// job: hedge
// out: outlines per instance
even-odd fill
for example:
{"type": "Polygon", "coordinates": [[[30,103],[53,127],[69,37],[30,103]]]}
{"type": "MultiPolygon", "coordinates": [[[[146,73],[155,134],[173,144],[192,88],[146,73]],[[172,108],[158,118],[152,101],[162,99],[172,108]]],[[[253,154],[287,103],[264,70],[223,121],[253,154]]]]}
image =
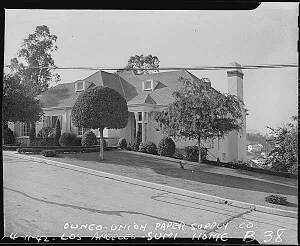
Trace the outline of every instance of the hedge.
{"type": "MultiPolygon", "coordinates": [[[[34,147],[26,147],[22,148],[18,147],[17,150],[20,153],[40,153],[45,150],[54,150],[58,153],[73,152],[99,152],[99,150],[100,146],[96,145],[98,146],[91,146],[87,147],[81,146],[73,146],[69,147],[65,146],[64,147],[52,146],[47,147],[47,149],[44,149],[46,148],[42,146],[34,147]]],[[[105,150],[109,150],[114,148],[113,147],[106,147],[105,150]]]]}

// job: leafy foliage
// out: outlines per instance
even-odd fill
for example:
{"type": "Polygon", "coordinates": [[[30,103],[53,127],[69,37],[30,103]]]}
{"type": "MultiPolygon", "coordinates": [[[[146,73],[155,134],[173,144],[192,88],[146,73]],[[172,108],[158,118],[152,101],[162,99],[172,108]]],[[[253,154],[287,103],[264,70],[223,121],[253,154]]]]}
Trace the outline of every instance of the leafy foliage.
{"type": "MultiPolygon", "coordinates": [[[[169,105],[167,109],[161,112],[156,112],[154,115],[155,120],[159,123],[160,128],[170,136],[176,138],[180,138],[196,140],[198,141],[198,148],[200,149],[202,140],[210,139],[218,137],[223,137],[231,131],[241,129],[243,122],[243,104],[236,96],[223,94],[208,86],[203,79],[199,80],[191,80],[184,78],[179,78],[183,83],[183,87],[173,93],[175,101],[169,105]]],[[[199,157],[199,162],[201,161],[199,157]]]]}
{"type": "Polygon", "coordinates": [[[274,204],[287,205],[288,203],[287,198],[282,196],[276,195],[272,195],[268,196],[264,199],[268,202],[274,204]]]}
{"type": "Polygon", "coordinates": [[[18,58],[11,59],[11,71],[15,74],[20,78],[21,82],[25,87],[28,95],[35,96],[48,89],[50,81],[59,81],[60,79],[58,74],[53,74],[52,70],[55,66],[54,61],[52,57],[52,52],[57,50],[57,46],[55,44],[57,40],[57,36],[51,34],[49,29],[46,25],[36,26],[35,32],[31,34],[23,41],[22,46],[18,53],[18,58]],[[28,70],[27,66],[34,67],[29,69],[28,70]],[[38,67],[40,68],[33,68],[38,67]]]}
{"type": "Polygon", "coordinates": [[[55,129],[51,127],[44,127],[38,132],[37,137],[40,138],[50,138],[54,136],[55,134],[55,129]]]}
{"type": "Polygon", "coordinates": [[[61,136],[59,140],[59,144],[62,146],[73,146],[76,139],[76,135],[74,133],[68,132],[64,132],[61,136]]]}
{"type": "Polygon", "coordinates": [[[152,142],[148,142],[146,143],[141,143],[139,147],[139,151],[143,153],[147,153],[155,155],[157,154],[157,149],[156,145],[152,142]]]}
{"type": "Polygon", "coordinates": [[[30,142],[31,146],[56,146],[55,141],[56,140],[52,137],[45,137],[41,138],[37,137],[32,141],[30,142]]]}
{"type": "Polygon", "coordinates": [[[39,121],[43,113],[41,106],[38,100],[37,100],[32,97],[27,95],[25,88],[20,82],[17,77],[10,75],[4,75],[3,84],[3,98],[2,102],[3,122],[8,122],[8,121],[16,123],[17,122],[34,122],[39,121]]]}
{"type": "Polygon", "coordinates": [[[56,151],[54,150],[43,150],[41,154],[46,157],[55,157],[56,155],[56,151]]]}
{"type": "MultiPolygon", "coordinates": [[[[101,86],[97,86],[89,89],[80,94],[75,103],[72,109],[71,115],[73,124],[77,127],[81,127],[95,129],[99,128],[100,135],[100,139],[104,140],[103,139],[103,128],[114,129],[118,129],[126,127],[128,120],[128,115],[129,115],[126,101],[119,93],[112,89],[108,87],[101,86]]],[[[100,151],[100,159],[103,160],[103,144],[101,144],[100,151]]]]}
{"type": "Polygon", "coordinates": [[[90,131],[85,132],[82,138],[81,143],[82,146],[92,146],[97,145],[97,138],[93,131],[89,130],[90,131]]]}
{"type": "Polygon", "coordinates": [[[158,154],[162,156],[172,157],[174,155],[175,151],[175,143],[172,138],[168,137],[165,137],[161,139],[158,145],[158,154]]]}
{"type": "Polygon", "coordinates": [[[61,134],[61,130],[60,123],[59,119],[57,119],[55,127],[55,143],[58,147],[59,143],[59,141],[61,134]]]}
{"type": "Polygon", "coordinates": [[[16,140],[13,132],[7,125],[4,125],[4,144],[15,144],[15,140],[16,140]]]}
{"type": "Polygon", "coordinates": [[[36,137],[36,127],[34,123],[31,123],[30,126],[30,136],[29,134],[30,144],[36,137]]]}
{"type": "Polygon", "coordinates": [[[82,146],[82,138],[80,137],[76,137],[76,138],[73,143],[72,146],[82,146]]]}
{"type": "Polygon", "coordinates": [[[295,173],[298,169],[298,119],[293,117],[293,122],[289,123],[284,126],[276,128],[276,129],[269,127],[273,136],[272,140],[270,140],[271,144],[273,147],[272,151],[268,155],[266,164],[271,164],[271,169],[278,171],[284,172],[295,173]]]}
{"type": "Polygon", "coordinates": [[[120,138],[118,142],[118,144],[119,148],[124,149],[128,148],[127,147],[127,142],[125,138],[120,138]]]}
{"type": "Polygon", "coordinates": [[[127,66],[126,65],[125,69],[132,69],[135,74],[140,74],[151,73],[154,71],[158,72],[159,70],[159,62],[160,62],[157,56],[153,56],[150,54],[146,56],[142,55],[138,55],[132,56],[129,58],[127,66]],[[146,69],[156,69],[154,70],[144,70],[146,69]]]}
{"type": "Polygon", "coordinates": [[[81,127],[95,129],[99,128],[102,129],[106,128],[111,129],[118,129],[123,128],[127,125],[128,117],[128,110],[126,100],[117,92],[109,87],[97,86],[83,92],[77,99],[72,109],[72,120],[73,124],[77,127],[81,127]]]}

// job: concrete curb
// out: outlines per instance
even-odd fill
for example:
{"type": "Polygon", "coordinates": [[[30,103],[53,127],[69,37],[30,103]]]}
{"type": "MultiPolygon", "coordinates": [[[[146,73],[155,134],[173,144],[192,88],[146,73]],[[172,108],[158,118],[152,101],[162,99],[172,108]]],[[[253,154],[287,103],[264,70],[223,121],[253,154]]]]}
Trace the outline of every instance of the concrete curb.
{"type": "Polygon", "coordinates": [[[36,161],[39,162],[43,162],[50,165],[66,168],[77,171],[81,171],[87,173],[99,176],[116,180],[141,186],[155,189],[163,191],[170,192],[184,196],[189,196],[193,198],[200,199],[235,207],[271,214],[287,217],[296,218],[298,217],[298,212],[285,210],[258,205],[248,203],[229,199],[224,198],[206,194],[196,192],[182,189],[160,184],[154,183],[149,182],[127,177],[86,168],[65,163],[51,160],[47,160],[43,158],[34,157],[30,156],[25,156],[21,154],[17,153],[9,153],[5,152],[6,155],[23,159],[36,161]]]}

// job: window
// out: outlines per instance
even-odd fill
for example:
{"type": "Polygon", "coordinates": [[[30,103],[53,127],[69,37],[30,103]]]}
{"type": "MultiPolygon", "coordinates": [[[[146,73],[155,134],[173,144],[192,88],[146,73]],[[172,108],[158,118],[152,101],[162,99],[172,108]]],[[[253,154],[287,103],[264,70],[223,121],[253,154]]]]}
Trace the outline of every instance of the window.
{"type": "Polygon", "coordinates": [[[138,121],[142,121],[142,112],[138,112],[138,121]]]}
{"type": "Polygon", "coordinates": [[[222,160],[226,161],[226,153],[222,153],[222,160]]]}
{"type": "Polygon", "coordinates": [[[80,91],[84,90],[84,82],[82,81],[78,81],[75,86],[76,87],[76,91],[80,91]]]}
{"type": "Polygon", "coordinates": [[[143,89],[144,91],[153,90],[153,80],[146,80],[148,81],[144,81],[143,85],[143,89]]]}
{"type": "Polygon", "coordinates": [[[51,123],[51,117],[49,116],[44,116],[43,119],[43,127],[50,127],[51,123]]]}
{"type": "Polygon", "coordinates": [[[30,125],[26,123],[20,123],[20,136],[29,136],[30,134],[30,125]]]}
{"type": "Polygon", "coordinates": [[[78,128],[77,126],[77,135],[79,136],[83,136],[85,132],[86,132],[91,129],[87,128],[78,128]]]}
{"type": "Polygon", "coordinates": [[[60,123],[60,127],[62,128],[62,115],[58,115],[54,116],[44,116],[43,119],[43,127],[48,127],[55,128],[57,119],[59,119],[60,123]]]}

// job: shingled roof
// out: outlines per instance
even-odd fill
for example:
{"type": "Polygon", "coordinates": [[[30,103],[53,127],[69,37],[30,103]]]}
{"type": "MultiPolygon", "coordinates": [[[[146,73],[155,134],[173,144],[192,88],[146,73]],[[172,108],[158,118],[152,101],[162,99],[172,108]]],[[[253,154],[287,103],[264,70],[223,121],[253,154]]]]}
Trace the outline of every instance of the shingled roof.
{"type": "MultiPolygon", "coordinates": [[[[80,81],[85,81],[90,86],[96,86],[100,85],[109,87],[115,90],[123,96],[126,100],[128,105],[143,104],[148,104],[167,105],[175,100],[171,94],[176,90],[177,90],[183,85],[180,79],[181,77],[193,80],[200,81],[197,77],[185,70],[180,70],[176,71],[172,71],[148,74],[136,75],[131,71],[127,71],[116,73],[110,73],[102,71],[99,71],[80,81]],[[154,91],[143,91],[143,82],[147,80],[153,80],[154,86],[154,91]]],[[[75,91],[75,82],[69,83],[63,83],[49,89],[45,92],[38,96],[42,104],[43,108],[49,108],[56,107],[54,108],[72,107],[80,93],[75,91]]]]}

